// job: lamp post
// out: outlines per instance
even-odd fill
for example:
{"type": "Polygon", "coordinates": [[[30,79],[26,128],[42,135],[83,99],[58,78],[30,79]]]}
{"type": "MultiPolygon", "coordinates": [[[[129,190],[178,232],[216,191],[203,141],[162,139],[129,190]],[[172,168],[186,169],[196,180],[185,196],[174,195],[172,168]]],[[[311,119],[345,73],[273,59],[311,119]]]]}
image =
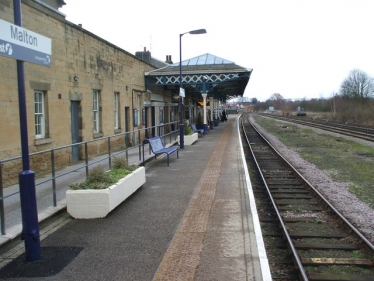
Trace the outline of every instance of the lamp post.
{"type": "Polygon", "coordinates": [[[184,109],[183,100],[185,94],[184,90],[182,86],[182,43],[181,45],[182,40],[182,36],[185,34],[202,34],[206,33],[206,29],[199,29],[180,34],[180,38],[179,42],[180,48],[180,78],[179,76],[180,84],[180,94],[179,92],[180,98],[179,112],[180,116],[180,148],[183,149],[184,147],[184,133],[183,114],[184,109]]]}

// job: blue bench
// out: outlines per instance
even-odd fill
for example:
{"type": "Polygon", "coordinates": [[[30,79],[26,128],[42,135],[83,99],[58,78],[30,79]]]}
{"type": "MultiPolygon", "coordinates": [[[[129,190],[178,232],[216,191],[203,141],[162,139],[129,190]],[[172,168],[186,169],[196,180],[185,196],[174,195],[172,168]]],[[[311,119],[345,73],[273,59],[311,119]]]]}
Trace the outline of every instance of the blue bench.
{"type": "Polygon", "coordinates": [[[204,133],[204,129],[197,129],[195,124],[193,123],[192,123],[189,125],[194,133],[197,133],[201,135],[202,137],[204,133]]]}
{"type": "Polygon", "coordinates": [[[144,164],[144,144],[149,143],[151,149],[153,153],[154,155],[155,153],[155,159],[157,159],[157,155],[164,154],[168,155],[167,156],[167,166],[169,166],[169,156],[176,152],[177,154],[177,159],[179,159],[179,151],[178,146],[174,146],[166,147],[164,146],[160,137],[158,136],[152,138],[146,139],[143,142],[143,166],[144,164]]]}

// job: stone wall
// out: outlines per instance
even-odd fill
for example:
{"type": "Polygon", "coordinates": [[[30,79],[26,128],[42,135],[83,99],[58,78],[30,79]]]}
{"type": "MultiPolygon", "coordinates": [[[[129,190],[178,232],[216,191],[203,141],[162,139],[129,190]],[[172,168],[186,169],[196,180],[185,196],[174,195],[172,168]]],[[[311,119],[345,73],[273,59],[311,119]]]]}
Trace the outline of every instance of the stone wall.
{"type": "MultiPolygon", "coordinates": [[[[22,10],[23,28],[33,31],[52,40],[52,67],[47,67],[25,62],[25,77],[29,152],[31,153],[67,145],[72,143],[71,126],[71,100],[79,101],[79,141],[87,141],[99,137],[114,135],[125,131],[124,108],[129,107],[129,118],[130,130],[134,130],[132,116],[134,90],[140,94],[140,104],[150,97],[145,94],[144,73],[154,69],[151,65],[144,62],[133,55],[93,34],[81,27],[66,21],[64,15],[56,10],[50,9],[31,0],[22,0],[22,10]],[[45,95],[46,137],[42,139],[35,139],[34,102],[34,90],[42,91],[45,95]],[[95,135],[93,125],[93,90],[100,90],[100,133],[95,135]],[[118,92],[120,96],[120,129],[114,130],[114,92],[118,92]]],[[[18,94],[16,60],[0,56],[0,110],[2,118],[0,125],[0,160],[21,155],[18,94]]],[[[0,18],[13,24],[13,0],[0,0],[0,18]]],[[[66,149],[56,158],[57,166],[67,165],[71,159],[70,150],[66,149]]],[[[106,141],[95,145],[93,153],[100,154],[106,151],[106,141]]],[[[45,156],[41,156],[40,165],[34,165],[39,171],[46,171],[48,166],[45,156]]],[[[117,141],[118,148],[125,146],[121,141],[117,141]]],[[[14,174],[10,171],[3,172],[4,176],[14,174]]],[[[171,95],[166,92],[161,92],[165,97],[171,95]]],[[[33,163],[38,163],[34,156],[33,163]]],[[[18,169],[20,165],[12,165],[18,169]]]]}

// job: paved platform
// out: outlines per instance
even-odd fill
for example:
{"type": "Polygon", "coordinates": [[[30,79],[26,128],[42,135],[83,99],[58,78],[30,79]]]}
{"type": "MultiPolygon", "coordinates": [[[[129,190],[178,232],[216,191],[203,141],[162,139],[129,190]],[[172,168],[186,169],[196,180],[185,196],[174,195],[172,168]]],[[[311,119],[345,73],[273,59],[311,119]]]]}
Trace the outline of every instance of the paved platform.
{"type": "Polygon", "coordinates": [[[0,280],[189,280],[271,280],[270,273],[265,253],[246,166],[243,161],[237,126],[237,115],[230,115],[227,123],[221,123],[193,145],[180,150],[179,159],[172,156],[170,160],[170,166],[166,166],[166,159],[161,157],[146,164],[147,181],[142,187],[104,219],[82,220],[72,219],[64,210],[42,223],[40,228],[42,252],[42,259],[34,263],[24,263],[23,242],[13,241],[4,245],[1,250],[0,280]]]}

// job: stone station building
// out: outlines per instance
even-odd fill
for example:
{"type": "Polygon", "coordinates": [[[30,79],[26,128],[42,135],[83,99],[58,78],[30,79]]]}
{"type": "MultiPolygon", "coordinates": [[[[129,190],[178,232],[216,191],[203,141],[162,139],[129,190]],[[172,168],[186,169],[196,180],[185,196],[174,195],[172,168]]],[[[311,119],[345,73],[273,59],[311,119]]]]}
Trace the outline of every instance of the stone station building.
{"type": "MultiPolygon", "coordinates": [[[[134,55],[84,29],[83,25],[76,25],[66,20],[65,15],[57,10],[65,4],[63,0],[22,0],[22,27],[52,40],[52,59],[50,67],[24,62],[25,74],[28,138],[29,150],[30,154],[89,141],[88,156],[98,155],[107,151],[109,136],[112,150],[118,150],[141,143],[144,138],[167,133],[178,129],[179,119],[178,95],[179,91],[179,63],[173,64],[170,56],[166,56],[166,62],[152,58],[151,53],[145,49],[134,55]]],[[[211,112],[231,96],[242,96],[252,71],[225,60],[208,54],[183,62],[183,80],[186,85],[186,94],[183,116],[193,122],[198,110],[202,110],[203,93],[210,103],[211,112]]],[[[0,111],[3,119],[0,123],[0,153],[2,185],[13,184],[21,170],[21,161],[4,161],[21,155],[20,130],[16,60],[5,56],[0,56],[0,111]]],[[[57,168],[82,159],[86,156],[82,145],[57,150],[53,158],[57,168]]],[[[31,169],[39,174],[50,171],[51,167],[50,155],[38,154],[30,158],[31,169]]],[[[0,19],[10,23],[14,22],[13,0],[0,0],[0,19]]]]}

